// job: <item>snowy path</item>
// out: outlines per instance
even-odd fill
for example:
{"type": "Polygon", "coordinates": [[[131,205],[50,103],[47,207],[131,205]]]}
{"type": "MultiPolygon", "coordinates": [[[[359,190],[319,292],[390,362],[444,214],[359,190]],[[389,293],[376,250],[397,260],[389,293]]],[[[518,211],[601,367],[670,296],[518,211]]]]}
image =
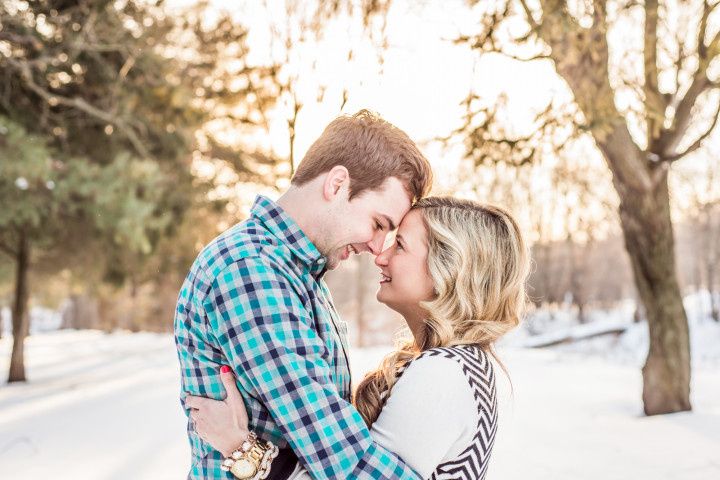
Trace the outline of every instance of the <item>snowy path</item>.
{"type": "MultiPolygon", "coordinates": [[[[179,384],[172,336],[166,335],[63,331],[37,334],[27,340],[28,385],[0,385],[0,478],[17,480],[54,478],[60,480],[185,479],[188,463],[184,418],[177,400],[179,384]]],[[[579,480],[712,480],[720,478],[720,372],[715,368],[704,367],[693,372],[693,393],[694,413],[647,418],[641,416],[640,392],[641,378],[638,369],[568,352],[504,348],[500,353],[511,372],[515,397],[510,398],[507,385],[501,382],[501,423],[488,479],[579,480]]],[[[387,349],[373,349],[352,352],[356,375],[373,366],[387,349]]],[[[10,338],[0,339],[0,375],[6,376],[10,338]]]]}
{"type": "MultiPolygon", "coordinates": [[[[46,478],[87,480],[132,479],[182,479],[187,471],[188,457],[182,413],[177,397],[179,387],[175,353],[171,337],[167,335],[139,334],[106,334],[89,331],[81,332],[63,331],[34,335],[26,343],[28,385],[5,385],[0,388],[0,478],[15,479],[37,479],[46,478]]],[[[4,338],[0,348],[0,370],[7,371],[9,340],[4,338]]]]}

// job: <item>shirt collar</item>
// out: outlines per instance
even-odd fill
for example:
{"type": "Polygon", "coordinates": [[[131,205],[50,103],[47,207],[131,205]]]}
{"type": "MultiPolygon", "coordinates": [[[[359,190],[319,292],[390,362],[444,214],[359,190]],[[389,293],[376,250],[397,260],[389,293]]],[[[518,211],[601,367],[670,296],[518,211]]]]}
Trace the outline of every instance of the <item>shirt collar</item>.
{"type": "Polygon", "coordinates": [[[251,216],[256,218],[284,245],[289,248],[295,257],[307,268],[314,277],[319,278],[323,276],[326,270],[327,260],[319,251],[297,224],[277,203],[262,195],[257,195],[251,210],[251,216]]]}

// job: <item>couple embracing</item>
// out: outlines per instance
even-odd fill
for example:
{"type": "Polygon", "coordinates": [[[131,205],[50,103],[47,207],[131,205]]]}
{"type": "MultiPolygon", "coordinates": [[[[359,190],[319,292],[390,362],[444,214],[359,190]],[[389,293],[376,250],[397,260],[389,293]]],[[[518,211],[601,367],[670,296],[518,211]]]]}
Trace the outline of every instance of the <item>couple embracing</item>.
{"type": "Polygon", "coordinates": [[[190,479],[482,479],[485,475],[499,421],[493,361],[495,342],[519,323],[524,301],[530,257],[515,219],[501,207],[448,197],[426,197],[433,179],[429,163],[405,132],[364,109],[353,116],[341,116],[330,123],[300,163],[289,187],[276,201],[258,195],[249,218],[225,231],[200,252],[182,287],[176,308],[175,333],[182,378],[181,400],[188,417],[188,434],[192,450],[190,479]],[[357,384],[351,379],[346,325],[339,317],[322,276],[355,254],[373,254],[379,277],[378,300],[403,316],[412,334],[357,384]],[[386,237],[395,231],[394,241],[385,249],[386,237]]]}

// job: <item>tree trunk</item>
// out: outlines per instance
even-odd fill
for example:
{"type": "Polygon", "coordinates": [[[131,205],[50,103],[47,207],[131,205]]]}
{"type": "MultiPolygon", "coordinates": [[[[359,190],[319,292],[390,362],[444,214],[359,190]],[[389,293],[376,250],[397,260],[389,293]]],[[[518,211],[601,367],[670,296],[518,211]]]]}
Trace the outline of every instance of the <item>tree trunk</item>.
{"type": "Polygon", "coordinates": [[[720,322],[720,293],[715,291],[716,287],[714,279],[716,265],[712,270],[709,269],[707,273],[708,275],[708,289],[710,305],[710,312],[711,318],[717,322],[720,322]]]}
{"type": "MultiPolygon", "coordinates": [[[[573,240],[568,227],[568,233],[566,239],[566,247],[568,251],[570,276],[569,286],[572,297],[572,301],[578,310],[577,319],[580,324],[587,324],[587,316],[585,306],[585,297],[583,289],[586,288],[583,284],[583,276],[581,271],[582,267],[582,260],[578,258],[578,255],[583,255],[587,252],[578,251],[578,247],[573,240]]],[[[588,250],[586,245],[585,250],[588,250]]]]}
{"type": "Polygon", "coordinates": [[[709,296],[710,310],[710,315],[716,322],[720,321],[720,308],[718,294],[715,293],[716,288],[715,279],[716,273],[720,264],[720,250],[718,246],[718,230],[715,226],[714,210],[710,208],[708,214],[708,229],[706,237],[706,246],[707,252],[706,265],[707,287],[709,296]]]}
{"type": "Polygon", "coordinates": [[[99,300],[95,297],[86,292],[81,294],[73,294],[68,298],[68,302],[62,314],[62,328],[83,329],[98,329],[102,327],[102,318],[100,304],[99,300]]]}
{"type": "Polygon", "coordinates": [[[667,176],[666,171],[661,173],[654,189],[648,190],[630,188],[620,189],[620,218],[626,246],[631,260],[632,269],[640,298],[645,308],[649,331],[649,353],[643,369],[643,402],[646,415],[652,415],[691,410],[689,397],[690,375],[690,350],[688,324],[677,279],[674,246],[673,229],[671,220],[667,176]]]}
{"type": "Polygon", "coordinates": [[[24,341],[29,329],[28,305],[29,291],[28,281],[29,259],[30,250],[29,242],[25,233],[21,232],[18,244],[16,260],[16,275],[15,294],[12,315],[13,344],[10,363],[8,382],[26,381],[24,362],[24,341]]]}

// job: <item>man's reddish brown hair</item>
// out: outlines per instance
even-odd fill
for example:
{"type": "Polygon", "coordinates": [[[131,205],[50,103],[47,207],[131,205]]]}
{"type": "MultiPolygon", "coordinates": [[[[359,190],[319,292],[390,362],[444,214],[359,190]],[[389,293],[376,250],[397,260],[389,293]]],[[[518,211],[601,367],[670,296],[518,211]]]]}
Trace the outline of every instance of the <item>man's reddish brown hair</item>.
{"type": "Polygon", "coordinates": [[[432,172],[429,162],[405,132],[367,110],[362,110],[351,116],[341,116],[332,121],[312,145],[299,165],[292,179],[292,184],[300,186],[339,165],[346,167],[350,177],[350,200],[365,191],[378,190],[389,177],[395,177],[402,182],[411,198],[411,203],[423,197],[429,192],[432,182],[432,172]]]}

